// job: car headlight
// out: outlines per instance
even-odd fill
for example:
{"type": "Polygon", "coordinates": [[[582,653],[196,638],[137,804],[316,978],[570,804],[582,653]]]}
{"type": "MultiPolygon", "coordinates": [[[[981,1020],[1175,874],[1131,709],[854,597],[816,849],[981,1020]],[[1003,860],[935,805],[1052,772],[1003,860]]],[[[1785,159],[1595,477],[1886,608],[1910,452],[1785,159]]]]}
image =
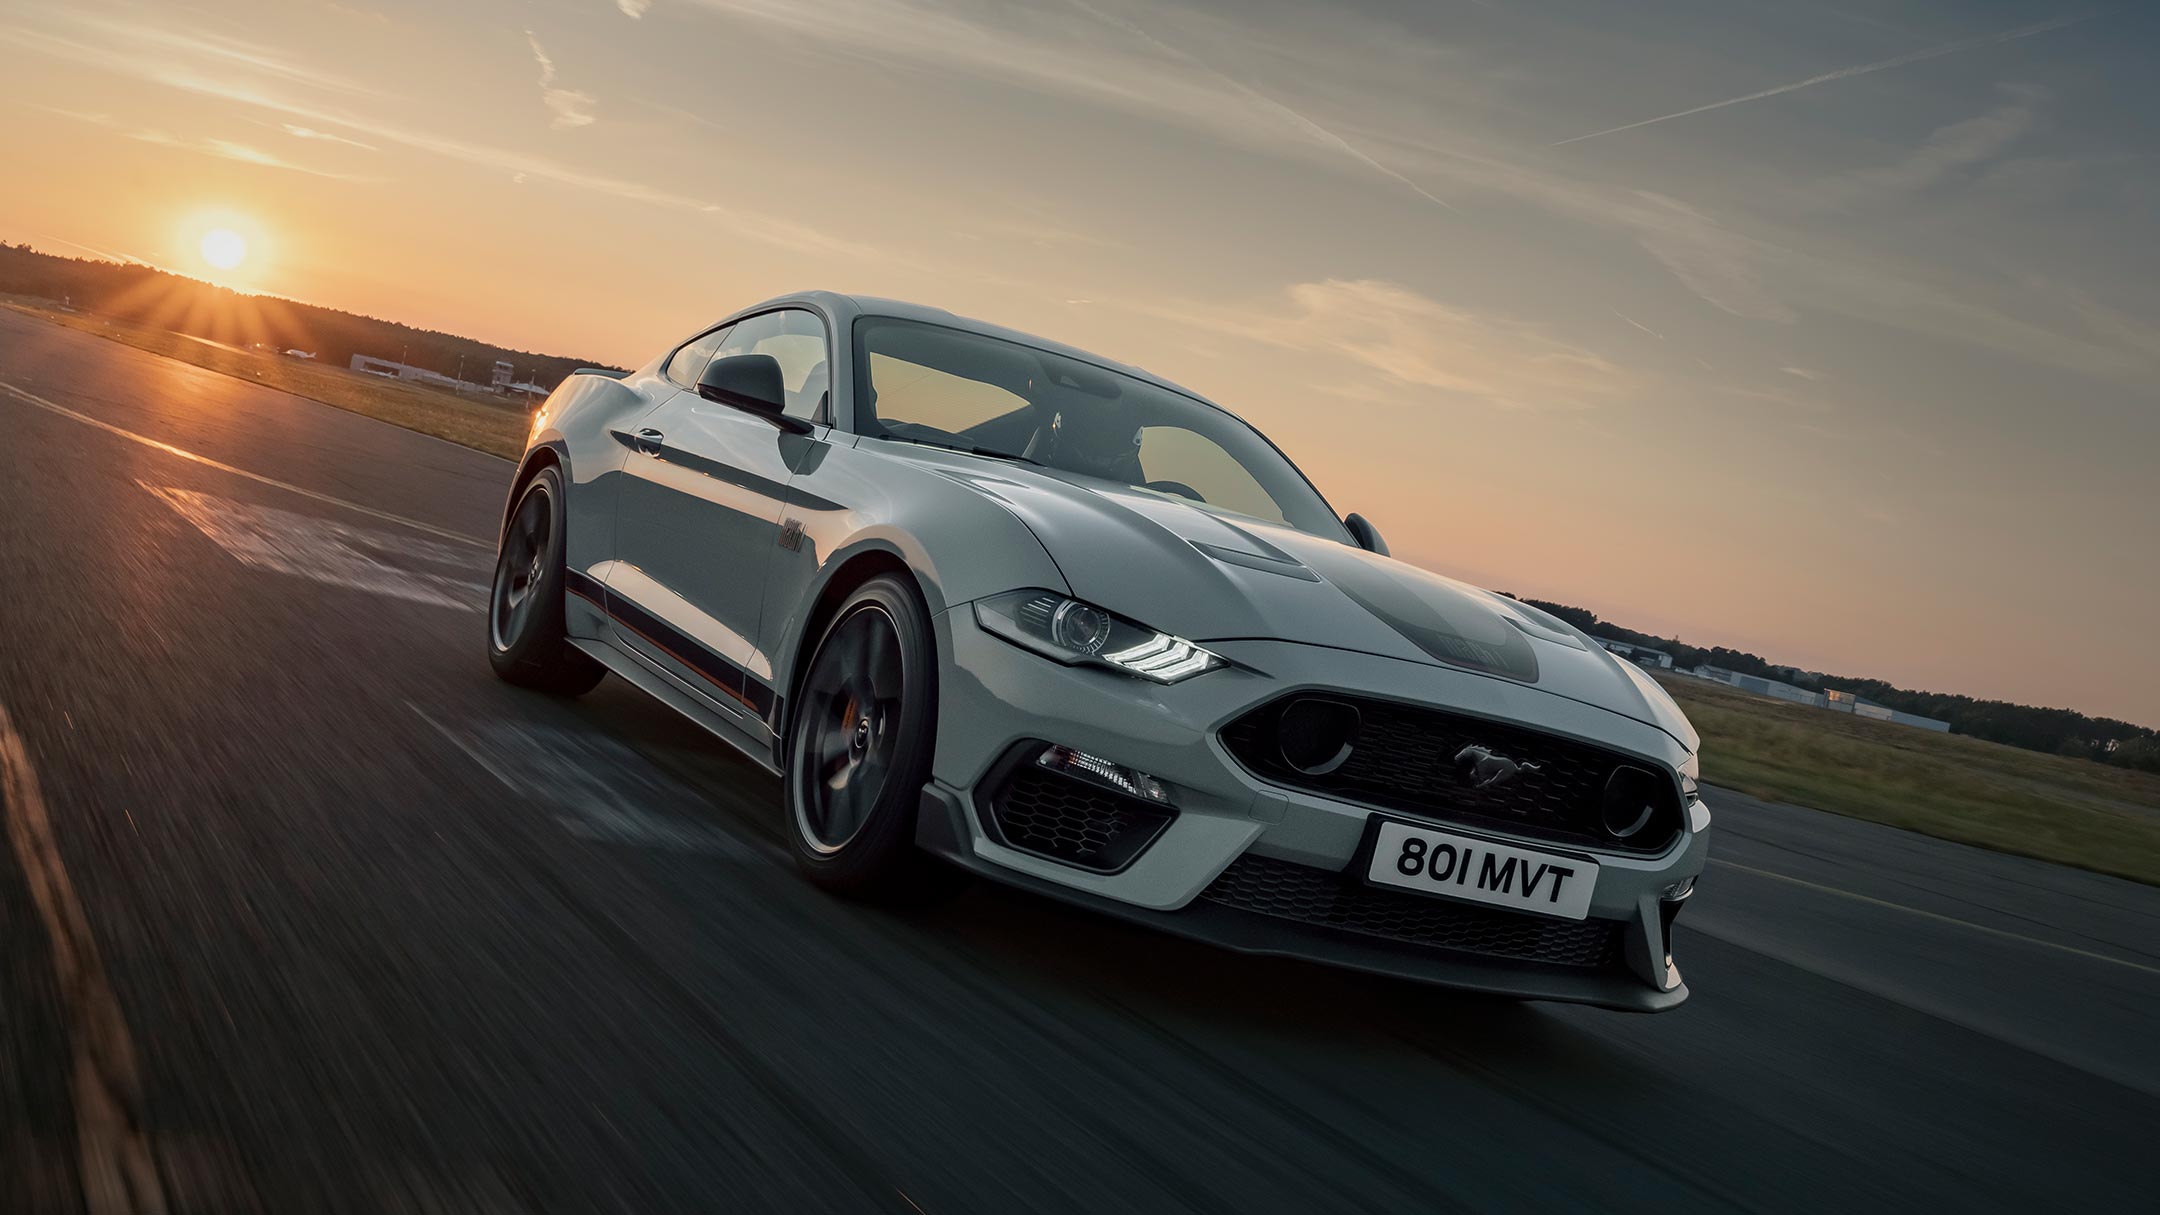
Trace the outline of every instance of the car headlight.
{"type": "Polygon", "coordinates": [[[1683,795],[1683,804],[1689,831],[1694,834],[1706,830],[1710,823],[1710,812],[1701,797],[1699,785],[1700,775],[1699,754],[1690,754],[1677,770],[1683,795]]]}
{"type": "Polygon", "coordinates": [[[1021,590],[979,600],[973,604],[979,625],[1010,641],[1064,663],[1097,665],[1167,685],[1226,665],[1222,658],[1191,642],[1132,622],[1088,603],[1046,590],[1021,590]]]}

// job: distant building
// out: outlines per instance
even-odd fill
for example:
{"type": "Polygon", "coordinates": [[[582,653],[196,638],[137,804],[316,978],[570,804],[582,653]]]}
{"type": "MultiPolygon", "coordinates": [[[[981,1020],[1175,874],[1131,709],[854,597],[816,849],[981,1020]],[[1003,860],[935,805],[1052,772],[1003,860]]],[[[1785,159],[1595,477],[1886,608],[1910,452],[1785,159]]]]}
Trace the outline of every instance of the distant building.
{"type": "Polygon", "coordinates": [[[1819,708],[1826,707],[1826,699],[1822,693],[1782,682],[1706,664],[1697,666],[1694,673],[1701,677],[1721,682],[1761,695],[1819,708]]]}
{"type": "Polygon", "coordinates": [[[1834,711],[1847,712],[1860,717],[1891,722],[1939,732],[1948,732],[1951,726],[1948,722],[1898,711],[1865,699],[1853,693],[1832,689],[1825,692],[1826,707],[1834,711]]]}
{"type": "Polygon", "coordinates": [[[1669,653],[1643,646],[1599,638],[1599,642],[1607,651],[1626,658],[1646,668],[1671,670],[1674,666],[1674,660],[1669,653]]]}
{"type": "Polygon", "coordinates": [[[1894,710],[1867,700],[1852,693],[1832,689],[1819,692],[1778,681],[1703,664],[1695,669],[1694,674],[1761,695],[1796,703],[1937,732],[1948,732],[1951,728],[1948,722],[1894,710]]]}
{"type": "Polygon", "coordinates": [[[508,361],[496,361],[493,365],[491,381],[491,387],[497,390],[501,390],[510,386],[514,379],[514,366],[508,361]]]}
{"type": "Polygon", "coordinates": [[[355,354],[349,364],[351,370],[384,377],[454,389],[463,387],[458,379],[428,369],[370,356],[355,354]]]}

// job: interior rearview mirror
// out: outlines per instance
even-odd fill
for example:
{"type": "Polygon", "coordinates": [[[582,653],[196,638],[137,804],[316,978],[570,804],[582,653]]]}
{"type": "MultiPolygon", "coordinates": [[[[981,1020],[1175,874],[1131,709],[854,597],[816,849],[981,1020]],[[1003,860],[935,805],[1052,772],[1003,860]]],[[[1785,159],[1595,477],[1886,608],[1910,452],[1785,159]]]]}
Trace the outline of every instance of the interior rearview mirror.
{"type": "Polygon", "coordinates": [[[1353,513],[1344,518],[1344,524],[1360,547],[1381,555],[1390,555],[1387,545],[1375,527],[1361,515],[1353,513]]]}
{"type": "Polygon", "coordinates": [[[743,354],[713,359],[707,366],[698,383],[697,392],[703,398],[761,416],[791,429],[795,428],[784,414],[786,400],[780,365],[772,355],[743,354]]]}

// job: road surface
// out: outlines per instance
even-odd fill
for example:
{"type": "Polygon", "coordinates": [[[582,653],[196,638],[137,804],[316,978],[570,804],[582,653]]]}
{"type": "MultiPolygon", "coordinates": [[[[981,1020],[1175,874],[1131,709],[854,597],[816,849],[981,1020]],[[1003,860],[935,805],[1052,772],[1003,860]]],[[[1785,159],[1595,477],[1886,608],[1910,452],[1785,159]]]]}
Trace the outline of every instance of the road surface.
{"type": "Polygon", "coordinates": [[[0,1210],[1049,1212],[1184,1211],[2145,1209],[2160,1102],[2160,890],[1713,791],[1717,852],[1676,937],[1693,1001],[1657,1018],[1478,999],[1208,950],[983,885],[930,912],[898,915],[830,899],[797,880],[778,843],[774,783],[614,680],[577,703],[515,691],[487,671],[479,606],[509,464],[337,410],[0,310],[0,811],[0,1210]]]}

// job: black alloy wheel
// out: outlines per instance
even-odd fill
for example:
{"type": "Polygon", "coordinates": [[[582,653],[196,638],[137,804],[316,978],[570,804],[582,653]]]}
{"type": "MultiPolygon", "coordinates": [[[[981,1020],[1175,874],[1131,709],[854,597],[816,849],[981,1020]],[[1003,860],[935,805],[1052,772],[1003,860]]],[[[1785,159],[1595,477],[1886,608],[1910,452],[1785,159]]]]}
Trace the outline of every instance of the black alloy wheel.
{"type": "Polygon", "coordinates": [[[488,605],[490,662],[497,675],[513,684],[573,697],[589,690],[604,677],[605,668],[567,642],[565,623],[562,478],[553,467],[541,469],[526,486],[506,527],[498,556],[488,605]]]}
{"type": "Polygon", "coordinates": [[[931,863],[913,844],[916,813],[929,770],[935,723],[933,644],[927,614],[912,587],[888,574],[871,580],[855,591],[834,616],[817,647],[799,691],[789,734],[786,794],[791,839],[801,867],[812,880],[830,889],[861,895],[888,895],[919,887],[931,863]]]}

